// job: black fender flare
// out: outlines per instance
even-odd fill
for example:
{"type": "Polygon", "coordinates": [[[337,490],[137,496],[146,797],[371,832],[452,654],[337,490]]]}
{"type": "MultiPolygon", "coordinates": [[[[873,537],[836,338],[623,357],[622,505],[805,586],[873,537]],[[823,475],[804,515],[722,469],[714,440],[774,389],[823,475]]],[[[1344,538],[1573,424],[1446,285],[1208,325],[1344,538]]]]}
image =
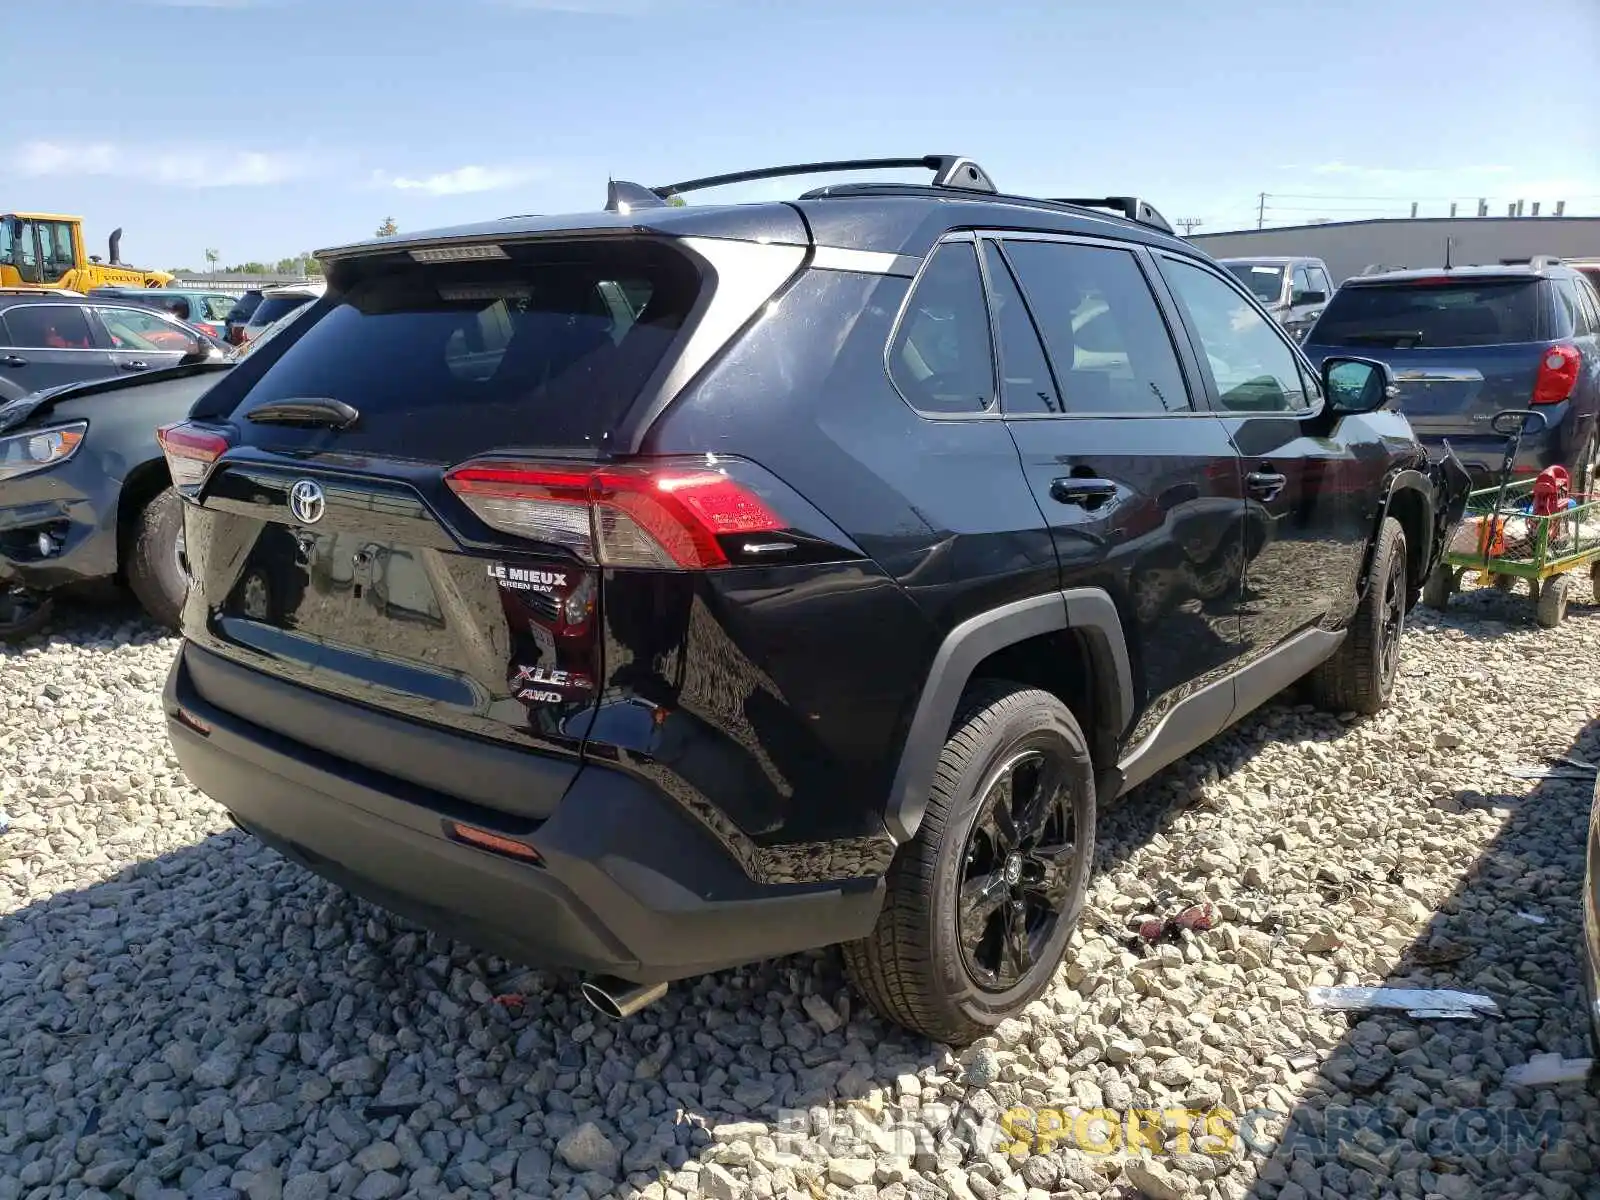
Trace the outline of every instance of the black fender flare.
{"type": "Polygon", "coordinates": [[[951,629],[940,645],[919,696],[905,740],[886,809],[884,826],[898,845],[913,838],[922,819],[939,760],[964,691],[976,667],[993,653],[1042,634],[1071,630],[1083,635],[1095,664],[1097,705],[1104,706],[1106,722],[1120,737],[1133,717],[1135,700],[1132,671],[1118,608],[1105,590],[1077,587],[1010,603],[969,618],[951,629]]]}
{"type": "MultiPolygon", "coordinates": [[[[1421,544],[1412,548],[1412,559],[1423,566],[1416,579],[1407,580],[1412,589],[1421,587],[1427,572],[1432,566],[1436,549],[1434,545],[1437,501],[1434,481],[1420,469],[1407,467],[1392,473],[1387,482],[1383,499],[1372,525],[1372,534],[1364,554],[1357,590],[1358,599],[1363,595],[1369,582],[1373,555],[1383,523],[1393,510],[1396,497],[1402,493],[1415,493],[1424,505],[1425,518],[1421,523],[1421,544]]],[[[1407,529],[1408,544],[1415,535],[1413,530],[1407,529]]]]}

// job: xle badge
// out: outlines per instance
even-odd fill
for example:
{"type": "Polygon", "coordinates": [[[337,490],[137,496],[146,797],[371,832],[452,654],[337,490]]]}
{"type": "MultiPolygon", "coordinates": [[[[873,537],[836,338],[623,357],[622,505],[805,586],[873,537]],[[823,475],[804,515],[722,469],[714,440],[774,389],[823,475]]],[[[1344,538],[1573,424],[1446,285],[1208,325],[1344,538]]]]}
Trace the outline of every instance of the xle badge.
{"type": "Polygon", "coordinates": [[[503,586],[518,590],[549,592],[566,586],[567,576],[566,572],[507,566],[502,563],[488,563],[487,574],[503,586]]]}

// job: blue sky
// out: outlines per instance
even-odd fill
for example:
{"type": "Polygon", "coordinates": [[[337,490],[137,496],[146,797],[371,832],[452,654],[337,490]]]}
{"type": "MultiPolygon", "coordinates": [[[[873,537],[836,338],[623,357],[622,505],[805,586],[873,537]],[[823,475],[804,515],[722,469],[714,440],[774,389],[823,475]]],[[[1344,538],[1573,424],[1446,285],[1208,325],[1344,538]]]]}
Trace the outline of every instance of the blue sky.
{"type": "MultiPolygon", "coordinates": [[[[0,144],[7,148],[0,207],[82,213],[95,244],[121,224],[125,259],[149,266],[201,266],[208,245],[229,261],[276,258],[369,235],[389,215],[405,230],[518,213],[597,208],[609,174],[651,184],[769,163],[844,157],[952,152],[972,155],[1008,190],[1037,194],[1141,193],[1171,217],[1201,218],[1203,232],[1254,225],[1259,192],[1271,224],[1405,214],[1414,198],[1426,215],[1488,197],[1494,213],[1516,198],[1600,214],[1600,4],[1593,0],[1162,0],[1140,4],[1071,0],[335,0],[56,0],[31,6],[0,43],[0,73],[12,102],[0,109],[0,144]]],[[[718,198],[795,193],[790,184],[723,193],[718,198]]]]}

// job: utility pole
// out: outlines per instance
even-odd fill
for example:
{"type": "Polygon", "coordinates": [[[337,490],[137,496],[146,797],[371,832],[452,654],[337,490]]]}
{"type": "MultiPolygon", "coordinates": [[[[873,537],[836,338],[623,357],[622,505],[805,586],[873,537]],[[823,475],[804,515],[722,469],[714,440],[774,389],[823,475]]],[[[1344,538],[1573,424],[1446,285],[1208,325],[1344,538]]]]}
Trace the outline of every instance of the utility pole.
{"type": "Polygon", "coordinates": [[[1264,228],[1264,220],[1265,202],[1267,198],[1267,194],[1263,192],[1259,194],[1258,217],[1258,230],[1264,228]]]}
{"type": "Polygon", "coordinates": [[[1203,224],[1203,220],[1198,218],[1177,218],[1174,223],[1178,226],[1182,227],[1185,237],[1189,236],[1193,230],[1203,224]]]}

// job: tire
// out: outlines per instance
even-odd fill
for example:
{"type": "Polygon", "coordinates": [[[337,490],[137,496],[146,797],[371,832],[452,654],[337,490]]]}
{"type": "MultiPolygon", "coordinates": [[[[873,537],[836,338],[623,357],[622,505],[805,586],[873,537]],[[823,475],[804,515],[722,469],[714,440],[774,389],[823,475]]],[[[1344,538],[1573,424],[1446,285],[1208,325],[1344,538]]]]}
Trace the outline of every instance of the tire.
{"type": "Polygon", "coordinates": [[[1448,565],[1441,563],[1429,576],[1423,590],[1422,603],[1441,612],[1446,609],[1455,590],[1456,581],[1454,572],[1448,565]]]}
{"type": "Polygon", "coordinates": [[[145,611],[156,622],[174,630],[178,627],[188,583],[178,552],[179,539],[183,529],[182,502],[174,490],[168,486],[151,499],[136,517],[129,544],[126,574],[129,586],[145,611]]]}
{"type": "Polygon", "coordinates": [[[1558,575],[1542,583],[1535,612],[1537,623],[1543,628],[1552,629],[1560,625],[1566,616],[1569,593],[1569,581],[1565,575],[1558,575]]]}
{"type": "Polygon", "coordinates": [[[1590,576],[1591,587],[1596,599],[1600,601],[1600,562],[1597,562],[1591,566],[1590,576]]]}
{"type": "Polygon", "coordinates": [[[1496,574],[1491,577],[1492,587],[1499,592],[1508,594],[1514,591],[1517,583],[1517,577],[1505,574],[1496,574]]]}
{"type": "Polygon", "coordinates": [[[1406,537],[1397,519],[1385,518],[1375,546],[1368,586],[1339,650],[1311,673],[1312,693],[1321,706],[1335,712],[1353,711],[1371,716],[1388,706],[1398,671],[1400,643],[1404,630],[1406,587],[1406,537]]]}
{"type": "Polygon", "coordinates": [[[965,1046],[1023,1010],[1052,980],[1083,907],[1093,857],[1096,805],[1092,764],[1084,735],[1069,708],[1048,692],[1002,681],[983,681],[969,687],[942,753],[918,835],[901,847],[887,874],[885,904],[871,935],[842,947],[846,970],[855,988],[881,1016],[934,1041],[965,1046]],[[1035,840],[1007,839],[1018,831],[1015,820],[1042,791],[1055,795],[1035,840]],[[1047,901],[1041,873],[1046,862],[1055,864],[1057,887],[1047,901]],[[1020,942],[1006,940],[1019,916],[1024,930],[1020,942]],[[972,922],[964,939],[959,927],[963,910],[972,922]],[[1018,943],[1027,949],[1020,958],[1007,950],[1018,943]],[[1009,777],[1008,790],[993,786],[1009,777]]]}
{"type": "Polygon", "coordinates": [[[1590,495],[1595,489],[1600,471],[1600,434],[1590,438],[1571,471],[1571,486],[1580,504],[1588,502],[1590,495]]]}
{"type": "Polygon", "coordinates": [[[16,586],[0,586],[0,642],[21,642],[41,632],[52,620],[54,603],[51,596],[16,586]]]}

